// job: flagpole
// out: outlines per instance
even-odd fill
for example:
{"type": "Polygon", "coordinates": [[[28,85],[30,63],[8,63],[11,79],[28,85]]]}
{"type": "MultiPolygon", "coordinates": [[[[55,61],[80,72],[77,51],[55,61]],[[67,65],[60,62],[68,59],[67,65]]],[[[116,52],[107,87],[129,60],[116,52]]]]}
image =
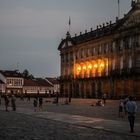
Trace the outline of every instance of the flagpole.
{"type": "Polygon", "coordinates": [[[69,34],[71,30],[71,17],[69,15],[69,24],[68,22],[69,26],[69,34]]]}
{"type": "Polygon", "coordinates": [[[118,20],[120,17],[120,0],[118,0],[118,20]]]}

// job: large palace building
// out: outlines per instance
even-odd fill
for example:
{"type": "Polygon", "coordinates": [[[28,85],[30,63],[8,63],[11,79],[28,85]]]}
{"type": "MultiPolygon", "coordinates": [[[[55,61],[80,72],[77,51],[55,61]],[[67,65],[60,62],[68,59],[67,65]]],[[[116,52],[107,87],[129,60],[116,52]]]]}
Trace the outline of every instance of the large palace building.
{"type": "Polygon", "coordinates": [[[60,52],[61,60],[60,92],[63,96],[70,97],[93,98],[100,98],[105,93],[111,98],[116,98],[123,97],[127,95],[132,95],[136,97],[140,97],[140,0],[136,0],[132,2],[132,9],[121,19],[116,18],[116,23],[109,22],[105,24],[98,26],[96,30],[91,29],[89,32],[85,30],[85,33],[81,33],[72,37],[68,31],[66,35],[66,38],[62,40],[58,48],[60,52]]]}

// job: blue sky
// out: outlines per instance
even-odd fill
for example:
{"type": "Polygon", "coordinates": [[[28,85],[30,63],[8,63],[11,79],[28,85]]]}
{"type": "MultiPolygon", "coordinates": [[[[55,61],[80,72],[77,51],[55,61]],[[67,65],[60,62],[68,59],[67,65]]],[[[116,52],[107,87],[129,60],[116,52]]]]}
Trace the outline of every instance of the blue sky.
{"type": "MultiPolygon", "coordinates": [[[[62,37],[63,39],[68,29],[68,25],[69,15],[71,18],[71,35],[77,34],[86,30],[90,30],[91,26],[94,30],[98,25],[111,20],[114,21],[117,15],[117,0],[0,0],[0,69],[9,69],[13,70],[19,68],[20,71],[23,71],[24,69],[28,69],[30,73],[38,77],[59,76],[60,74],[60,59],[59,52],[57,49],[62,37]]],[[[120,0],[120,5],[121,17],[130,10],[131,6],[131,0],[120,0]]]]}

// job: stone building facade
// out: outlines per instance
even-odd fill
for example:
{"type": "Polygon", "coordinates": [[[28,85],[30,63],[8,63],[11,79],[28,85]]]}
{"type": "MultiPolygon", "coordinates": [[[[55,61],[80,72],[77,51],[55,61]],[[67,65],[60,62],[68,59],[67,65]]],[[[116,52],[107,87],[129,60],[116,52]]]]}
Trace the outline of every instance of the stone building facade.
{"type": "Polygon", "coordinates": [[[77,36],[71,37],[68,31],[66,35],[66,38],[61,40],[58,50],[60,51],[61,61],[60,91],[61,94],[67,97],[97,98],[100,98],[105,93],[111,98],[117,98],[128,95],[133,95],[140,98],[140,36],[140,1],[138,0],[132,2],[132,7],[130,11],[121,19],[116,18],[116,22],[114,23],[110,22],[99,26],[98,25],[96,30],[86,31],[77,36]]]}

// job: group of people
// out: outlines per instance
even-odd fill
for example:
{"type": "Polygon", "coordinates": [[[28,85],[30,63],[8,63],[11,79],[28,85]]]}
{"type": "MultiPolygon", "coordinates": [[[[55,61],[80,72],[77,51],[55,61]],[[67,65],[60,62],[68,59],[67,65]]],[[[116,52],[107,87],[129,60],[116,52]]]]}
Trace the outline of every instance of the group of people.
{"type": "Polygon", "coordinates": [[[137,110],[137,105],[135,101],[134,102],[134,97],[130,96],[129,99],[127,96],[123,101],[121,98],[119,105],[119,117],[123,117],[124,115],[128,115],[128,119],[130,126],[130,132],[133,133],[134,131],[134,125],[135,117],[137,110]]]}
{"type": "Polygon", "coordinates": [[[43,99],[40,95],[40,97],[35,97],[33,101],[34,109],[35,113],[37,111],[38,103],[39,105],[39,110],[40,110],[44,109],[42,107],[43,103],[43,99]]]}
{"type": "Polygon", "coordinates": [[[6,111],[9,111],[10,102],[11,102],[11,106],[13,111],[16,111],[16,98],[14,94],[12,94],[11,97],[7,95],[4,96],[5,108],[6,111]]]}

